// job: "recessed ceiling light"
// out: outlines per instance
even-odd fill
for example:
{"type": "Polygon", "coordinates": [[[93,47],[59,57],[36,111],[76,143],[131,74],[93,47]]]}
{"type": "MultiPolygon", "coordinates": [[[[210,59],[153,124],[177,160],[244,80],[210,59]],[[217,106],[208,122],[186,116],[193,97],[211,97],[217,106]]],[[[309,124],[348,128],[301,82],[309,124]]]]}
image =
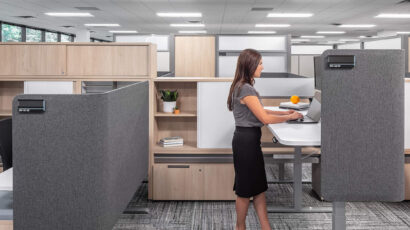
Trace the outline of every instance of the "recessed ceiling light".
{"type": "Polygon", "coordinates": [[[309,39],[291,39],[291,42],[308,42],[311,40],[309,39]]]}
{"type": "Polygon", "coordinates": [[[349,28],[369,28],[377,26],[373,24],[343,24],[338,27],[349,28]]]}
{"type": "Polygon", "coordinates": [[[345,34],[345,31],[317,31],[316,34],[345,34]]]}
{"type": "Polygon", "coordinates": [[[202,24],[195,23],[191,24],[170,24],[171,27],[203,27],[206,25],[202,24]]]}
{"type": "Polygon", "coordinates": [[[95,24],[84,24],[85,26],[92,27],[118,27],[121,25],[113,23],[109,24],[102,24],[104,23],[97,24],[93,23],[95,24]]]}
{"type": "Polygon", "coordinates": [[[197,30],[195,31],[178,31],[178,33],[185,34],[204,34],[208,32],[205,30],[197,30]]]}
{"type": "Polygon", "coordinates": [[[256,24],[255,27],[262,28],[274,28],[278,27],[276,28],[285,27],[290,27],[290,25],[288,24],[256,24]]]}
{"type": "Polygon", "coordinates": [[[113,33],[139,33],[135,30],[123,30],[113,31],[113,30],[108,32],[113,33]]]}
{"type": "Polygon", "coordinates": [[[395,32],[398,34],[410,34],[410,31],[398,31],[400,32],[395,32]]]}
{"type": "Polygon", "coordinates": [[[248,31],[248,34],[274,34],[277,32],[275,31],[248,31]]]}
{"type": "Polygon", "coordinates": [[[278,17],[282,18],[284,17],[288,17],[292,18],[293,17],[297,18],[302,17],[311,17],[314,15],[311,13],[270,13],[266,16],[269,17],[278,17]]]}
{"type": "Polygon", "coordinates": [[[74,13],[58,12],[48,12],[50,13],[45,13],[45,15],[59,17],[95,17],[92,14],[84,12],[85,13],[74,13]]]}
{"type": "Polygon", "coordinates": [[[317,35],[319,36],[309,35],[303,35],[299,37],[304,38],[323,38],[326,36],[317,35]]]}
{"type": "Polygon", "coordinates": [[[403,14],[389,13],[391,14],[387,13],[384,13],[380,14],[374,17],[377,18],[410,18],[410,14],[403,14]]]}
{"type": "Polygon", "coordinates": [[[175,13],[169,12],[161,12],[157,13],[157,16],[162,17],[202,17],[202,13],[197,12],[193,13],[177,13],[173,12],[175,13]]]}

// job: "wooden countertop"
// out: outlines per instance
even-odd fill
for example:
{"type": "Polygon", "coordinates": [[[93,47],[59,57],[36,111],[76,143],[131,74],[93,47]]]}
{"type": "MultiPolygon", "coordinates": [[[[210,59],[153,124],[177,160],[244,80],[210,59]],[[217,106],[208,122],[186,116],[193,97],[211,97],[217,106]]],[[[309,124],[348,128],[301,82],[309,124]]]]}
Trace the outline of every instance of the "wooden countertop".
{"type": "Polygon", "coordinates": [[[158,77],[153,79],[155,83],[156,82],[232,82],[233,78],[219,78],[201,77],[158,77]]]}

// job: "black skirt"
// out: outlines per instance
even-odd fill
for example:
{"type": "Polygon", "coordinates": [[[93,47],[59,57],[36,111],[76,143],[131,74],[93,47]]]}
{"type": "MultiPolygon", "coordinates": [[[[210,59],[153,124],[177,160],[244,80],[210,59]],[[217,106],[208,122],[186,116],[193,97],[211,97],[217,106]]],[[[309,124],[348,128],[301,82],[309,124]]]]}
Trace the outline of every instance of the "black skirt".
{"type": "Polygon", "coordinates": [[[264,160],[261,148],[261,127],[242,127],[236,126],[232,142],[233,155],[235,174],[235,178],[233,190],[235,190],[236,195],[240,197],[252,197],[266,191],[268,189],[266,175],[264,164],[264,160]]]}

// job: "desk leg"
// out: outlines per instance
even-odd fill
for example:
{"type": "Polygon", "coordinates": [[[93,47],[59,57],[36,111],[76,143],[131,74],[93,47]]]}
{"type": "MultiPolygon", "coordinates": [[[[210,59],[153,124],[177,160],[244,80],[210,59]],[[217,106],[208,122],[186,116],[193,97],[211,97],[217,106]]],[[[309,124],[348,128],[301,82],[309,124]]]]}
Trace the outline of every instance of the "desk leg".
{"type": "Polygon", "coordinates": [[[295,147],[294,168],[293,189],[294,187],[294,207],[267,207],[268,214],[269,213],[332,213],[332,207],[302,207],[302,165],[301,148],[303,148],[299,146],[295,147]]]}
{"type": "Polygon", "coordinates": [[[301,209],[302,199],[302,171],[301,152],[301,147],[295,147],[294,164],[293,168],[294,174],[293,184],[294,200],[294,208],[297,210],[301,209]]]}
{"type": "Polygon", "coordinates": [[[332,204],[333,208],[332,221],[332,230],[346,230],[346,224],[345,205],[346,205],[345,202],[333,202],[332,204]]]}

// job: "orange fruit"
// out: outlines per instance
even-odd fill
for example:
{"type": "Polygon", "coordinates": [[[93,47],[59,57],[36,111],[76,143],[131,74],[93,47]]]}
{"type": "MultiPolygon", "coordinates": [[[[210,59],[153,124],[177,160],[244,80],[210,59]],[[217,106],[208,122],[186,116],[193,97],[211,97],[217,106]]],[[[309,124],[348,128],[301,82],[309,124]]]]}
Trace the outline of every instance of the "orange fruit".
{"type": "Polygon", "coordinates": [[[299,96],[295,95],[291,96],[290,101],[294,104],[296,104],[301,101],[300,100],[299,96]]]}

